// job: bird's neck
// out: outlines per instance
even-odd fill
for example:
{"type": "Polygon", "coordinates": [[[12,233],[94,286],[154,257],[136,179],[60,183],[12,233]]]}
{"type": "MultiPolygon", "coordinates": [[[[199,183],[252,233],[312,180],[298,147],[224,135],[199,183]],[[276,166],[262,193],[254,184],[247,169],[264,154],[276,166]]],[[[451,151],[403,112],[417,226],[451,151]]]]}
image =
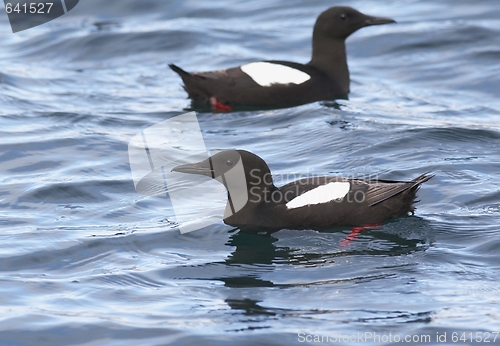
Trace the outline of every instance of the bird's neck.
{"type": "Polygon", "coordinates": [[[330,38],[317,38],[313,36],[312,59],[308,64],[325,73],[333,80],[337,82],[342,92],[343,92],[347,95],[349,93],[350,77],[347,62],[345,41],[344,39],[330,38]]]}
{"type": "Polygon", "coordinates": [[[248,184],[246,192],[240,191],[236,193],[234,191],[228,190],[228,199],[224,215],[225,220],[229,218],[233,221],[239,220],[246,215],[250,215],[263,203],[270,203],[272,200],[272,193],[277,189],[272,182],[268,183],[260,182],[262,183],[256,185],[248,184]]]}

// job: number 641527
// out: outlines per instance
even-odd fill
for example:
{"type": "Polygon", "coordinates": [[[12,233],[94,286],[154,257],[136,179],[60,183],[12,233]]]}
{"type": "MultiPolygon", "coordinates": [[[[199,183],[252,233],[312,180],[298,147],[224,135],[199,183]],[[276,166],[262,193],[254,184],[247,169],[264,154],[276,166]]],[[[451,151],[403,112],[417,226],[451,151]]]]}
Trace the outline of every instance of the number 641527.
{"type": "Polygon", "coordinates": [[[33,14],[41,14],[50,13],[53,3],[34,2],[36,3],[26,3],[22,4],[18,3],[14,6],[10,3],[6,3],[6,12],[9,14],[14,12],[18,13],[33,14]]]}

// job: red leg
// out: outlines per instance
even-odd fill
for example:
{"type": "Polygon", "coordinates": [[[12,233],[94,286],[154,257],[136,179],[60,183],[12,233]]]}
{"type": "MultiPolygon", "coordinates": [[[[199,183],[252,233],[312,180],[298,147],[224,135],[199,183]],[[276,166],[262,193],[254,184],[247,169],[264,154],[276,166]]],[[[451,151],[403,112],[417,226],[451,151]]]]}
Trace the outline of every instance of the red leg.
{"type": "Polygon", "coordinates": [[[350,245],[351,241],[352,241],[357,238],[360,233],[364,230],[373,229],[378,228],[382,226],[382,224],[369,224],[358,227],[353,227],[347,236],[343,239],[342,240],[340,244],[340,248],[344,248],[350,245]]]}
{"type": "Polygon", "coordinates": [[[231,106],[225,105],[219,102],[218,101],[215,97],[211,97],[210,100],[211,105],[213,110],[216,112],[225,112],[232,111],[233,109],[231,106]]]}

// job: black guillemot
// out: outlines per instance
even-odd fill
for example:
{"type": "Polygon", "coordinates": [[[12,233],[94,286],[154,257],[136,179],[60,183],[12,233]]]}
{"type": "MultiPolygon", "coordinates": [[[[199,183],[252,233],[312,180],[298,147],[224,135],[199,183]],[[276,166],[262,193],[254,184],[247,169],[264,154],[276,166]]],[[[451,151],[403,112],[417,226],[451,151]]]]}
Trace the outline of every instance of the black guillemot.
{"type": "Polygon", "coordinates": [[[394,19],[368,16],[350,7],[337,7],[332,7],[320,14],[314,27],[312,42],[312,60],[306,64],[284,61],[265,61],[248,63],[237,67],[224,70],[190,73],[173,64],[168,65],[183,79],[185,89],[194,106],[211,106],[214,111],[230,111],[237,107],[241,106],[269,108],[294,106],[317,101],[332,100],[339,98],[346,98],[350,90],[350,79],[346,55],[345,39],[360,28],[367,26],[394,23],[394,19]]]}
{"type": "Polygon", "coordinates": [[[362,226],[378,224],[393,218],[413,214],[416,193],[420,185],[433,177],[427,173],[420,176],[411,181],[368,180],[328,176],[301,178],[279,188],[274,185],[270,169],[264,160],[251,152],[240,150],[227,150],[216,154],[201,162],[176,166],[171,171],[178,172],[205,175],[223,183],[228,192],[228,200],[224,214],[224,223],[243,229],[323,229],[339,226],[362,226]]]}

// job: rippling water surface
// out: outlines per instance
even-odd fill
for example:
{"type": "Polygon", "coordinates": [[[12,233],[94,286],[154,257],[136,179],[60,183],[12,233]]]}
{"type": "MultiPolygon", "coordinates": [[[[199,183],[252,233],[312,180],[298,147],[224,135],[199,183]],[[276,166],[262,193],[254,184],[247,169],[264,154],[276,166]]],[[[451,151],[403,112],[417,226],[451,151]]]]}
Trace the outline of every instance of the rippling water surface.
{"type": "MultiPolygon", "coordinates": [[[[128,162],[127,143],[143,129],[184,112],[190,106],[179,79],[167,66],[173,62],[189,70],[219,69],[261,59],[309,61],[312,25],[320,12],[339,1],[131,1],[82,0],[70,14],[42,26],[12,35],[5,13],[0,16],[0,345],[157,345],[161,344],[190,345],[197,341],[209,345],[285,345],[304,342],[306,337],[377,333],[383,339],[365,339],[364,344],[389,343],[388,335],[438,337],[465,336],[462,345],[491,333],[490,343],[500,331],[500,100],[500,9],[496,0],[476,2],[436,1],[350,1],[350,5],[368,14],[394,17],[399,24],[362,29],[347,40],[352,83],[349,100],[315,103],[289,109],[197,115],[209,150],[237,148],[253,151],[265,159],[276,176],[305,173],[379,176],[388,179],[409,179],[429,170],[437,175],[420,189],[417,215],[388,222],[382,228],[364,232],[346,247],[340,246],[350,229],[337,228],[327,232],[283,230],[268,236],[242,233],[221,223],[184,235],[174,226],[174,214],[169,197],[144,197],[135,191],[128,162]]],[[[207,206],[196,203],[188,209],[194,215],[207,206]]]]}

